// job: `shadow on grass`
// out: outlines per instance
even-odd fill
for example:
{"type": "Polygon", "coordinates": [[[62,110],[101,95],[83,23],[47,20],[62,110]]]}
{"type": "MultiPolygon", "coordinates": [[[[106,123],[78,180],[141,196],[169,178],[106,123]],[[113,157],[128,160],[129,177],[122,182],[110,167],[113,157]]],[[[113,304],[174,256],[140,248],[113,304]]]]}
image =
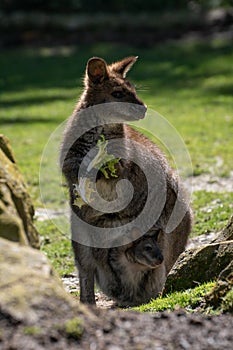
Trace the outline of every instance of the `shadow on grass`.
{"type": "MultiPolygon", "coordinates": [[[[56,94],[49,96],[43,95],[39,96],[27,97],[13,100],[12,98],[10,99],[4,99],[4,100],[0,102],[1,103],[1,107],[8,108],[10,108],[16,106],[23,106],[27,107],[28,105],[32,106],[33,105],[38,105],[42,103],[52,102],[59,101],[69,100],[72,97],[68,96],[65,96],[61,94],[59,96],[56,92],[56,94]]],[[[1,122],[2,118],[0,121],[1,122]]]]}
{"type": "Polygon", "coordinates": [[[219,86],[215,86],[206,88],[209,94],[218,95],[233,96],[233,84],[223,84],[219,86]]]}
{"type": "MultiPolygon", "coordinates": [[[[138,81],[144,82],[152,89],[157,89],[170,90],[178,87],[182,88],[199,84],[203,78],[215,75],[225,75],[229,74],[229,68],[224,65],[225,60],[215,63],[216,57],[228,55],[233,51],[232,46],[226,43],[215,47],[209,43],[201,44],[173,44],[159,45],[151,49],[141,49],[133,47],[105,44],[97,44],[90,47],[83,46],[70,50],[70,54],[62,55],[55,53],[45,57],[40,49],[16,51],[12,50],[3,52],[0,58],[1,73],[0,88],[5,92],[22,91],[28,89],[38,88],[42,89],[55,88],[77,88],[82,86],[82,77],[84,73],[86,62],[91,56],[100,56],[105,58],[108,63],[128,55],[139,55],[140,60],[137,65],[137,69],[133,70],[131,74],[131,79],[138,81]]],[[[51,101],[59,99],[66,99],[67,97],[61,95],[60,97],[56,96],[27,99],[27,98],[12,102],[5,100],[5,107],[14,105],[39,103],[45,101],[51,101]]],[[[226,88],[225,93],[223,86],[222,93],[228,94],[232,92],[232,86],[226,88]]],[[[212,92],[218,94],[220,90],[212,88],[212,92]]]]}
{"type": "MultiPolygon", "coordinates": [[[[49,118],[45,118],[35,117],[31,118],[27,117],[21,117],[7,118],[1,117],[0,120],[0,125],[8,125],[13,124],[11,125],[20,124],[26,124],[24,125],[31,124],[42,124],[40,123],[47,124],[54,124],[54,121],[56,121],[56,118],[53,117],[53,119],[49,118]]],[[[59,122],[61,121],[60,118],[57,118],[58,123],[59,122]]]]}

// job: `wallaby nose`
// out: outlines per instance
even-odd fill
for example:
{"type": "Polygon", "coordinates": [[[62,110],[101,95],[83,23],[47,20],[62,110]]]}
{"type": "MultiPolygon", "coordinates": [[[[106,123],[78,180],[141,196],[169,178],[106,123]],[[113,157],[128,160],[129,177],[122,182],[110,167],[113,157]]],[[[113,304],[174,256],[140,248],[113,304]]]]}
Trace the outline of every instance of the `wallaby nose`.
{"type": "Polygon", "coordinates": [[[137,104],[138,104],[146,108],[147,110],[147,106],[142,100],[137,97],[137,104]]]}
{"type": "Polygon", "coordinates": [[[148,105],[144,104],[144,102],[139,99],[138,100],[138,105],[140,106],[139,108],[140,112],[140,116],[139,119],[143,119],[144,118],[147,111],[147,106],[148,105]]]}
{"type": "Polygon", "coordinates": [[[142,102],[142,104],[141,105],[144,111],[144,115],[147,111],[147,105],[142,102]]]}
{"type": "Polygon", "coordinates": [[[161,264],[163,261],[164,260],[163,255],[159,248],[157,247],[156,246],[155,252],[155,256],[157,264],[161,264]]]}
{"type": "Polygon", "coordinates": [[[143,104],[142,108],[143,106],[143,114],[142,112],[143,115],[143,119],[145,117],[147,110],[147,105],[143,104]]]}
{"type": "Polygon", "coordinates": [[[143,104],[143,106],[145,110],[144,115],[147,111],[147,105],[145,104],[143,104]]]}
{"type": "Polygon", "coordinates": [[[162,263],[164,259],[162,255],[159,255],[157,258],[158,262],[161,264],[162,263]]]}

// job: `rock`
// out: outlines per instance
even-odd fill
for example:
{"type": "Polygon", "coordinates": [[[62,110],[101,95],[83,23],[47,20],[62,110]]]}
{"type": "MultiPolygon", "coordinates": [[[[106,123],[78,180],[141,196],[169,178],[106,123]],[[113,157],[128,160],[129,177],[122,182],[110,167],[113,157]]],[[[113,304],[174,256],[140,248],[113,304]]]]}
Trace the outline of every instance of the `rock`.
{"type": "Polygon", "coordinates": [[[164,289],[163,294],[166,294],[172,291],[182,290],[195,287],[198,284],[217,279],[220,274],[233,260],[233,217],[232,217],[223,231],[218,237],[209,244],[202,247],[189,249],[182,254],[181,255],[168,276],[164,289]]]}
{"type": "MultiPolygon", "coordinates": [[[[78,305],[63,288],[62,284],[54,273],[45,256],[40,251],[14,243],[4,239],[0,238],[0,324],[1,334],[0,347],[2,342],[8,345],[7,349],[27,349],[26,345],[18,344],[19,340],[8,338],[7,333],[12,331],[12,338],[14,330],[16,326],[21,327],[19,331],[29,336],[35,336],[46,332],[48,338],[53,335],[55,338],[61,334],[66,333],[67,337],[77,337],[82,335],[82,321],[78,319],[77,313],[81,314],[82,307],[78,307],[78,305]]],[[[31,345],[30,349],[37,349],[36,345],[31,345]]],[[[63,347],[68,349],[68,344],[63,347]]]]}
{"type": "Polygon", "coordinates": [[[27,323],[35,323],[40,319],[39,304],[46,306],[51,295],[56,301],[56,298],[60,299],[64,302],[68,298],[49,265],[45,256],[39,251],[27,247],[23,247],[15,243],[10,242],[7,240],[0,238],[0,263],[1,267],[0,272],[0,310],[11,317],[16,321],[24,321],[27,323]]]}
{"type": "Polygon", "coordinates": [[[30,198],[27,192],[26,186],[17,166],[13,153],[8,140],[4,135],[0,135],[0,236],[10,240],[19,242],[22,244],[28,244],[35,248],[39,248],[39,235],[33,223],[34,209],[30,198]]]}
{"type": "Polygon", "coordinates": [[[216,242],[228,240],[233,240],[233,215],[228,222],[225,228],[224,229],[218,236],[214,241],[215,242],[216,240],[216,242]]]}

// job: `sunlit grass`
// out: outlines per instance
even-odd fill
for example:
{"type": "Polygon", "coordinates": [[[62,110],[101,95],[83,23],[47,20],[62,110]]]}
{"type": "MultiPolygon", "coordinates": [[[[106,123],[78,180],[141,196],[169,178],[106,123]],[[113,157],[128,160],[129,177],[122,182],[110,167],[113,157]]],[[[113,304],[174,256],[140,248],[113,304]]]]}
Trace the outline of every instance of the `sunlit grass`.
{"type": "Polygon", "coordinates": [[[46,254],[52,265],[59,275],[63,276],[67,275],[75,270],[74,264],[74,260],[72,251],[71,246],[71,242],[69,238],[69,234],[60,231],[56,225],[56,219],[52,223],[49,219],[44,221],[37,221],[36,226],[40,233],[41,239],[41,250],[46,254]]]}
{"type": "Polygon", "coordinates": [[[189,289],[182,292],[175,292],[165,296],[153,300],[147,304],[142,305],[138,307],[133,308],[133,310],[143,312],[157,312],[167,310],[171,311],[177,309],[186,309],[187,311],[191,311],[196,308],[198,304],[205,295],[212,289],[215,284],[214,282],[208,282],[210,283],[205,283],[193,289],[189,289]]]}
{"type": "Polygon", "coordinates": [[[193,204],[192,204],[194,212],[194,225],[192,233],[193,236],[204,234],[212,232],[220,232],[224,227],[227,223],[232,213],[233,209],[233,193],[221,193],[202,191],[198,191],[193,194],[193,204]]]}

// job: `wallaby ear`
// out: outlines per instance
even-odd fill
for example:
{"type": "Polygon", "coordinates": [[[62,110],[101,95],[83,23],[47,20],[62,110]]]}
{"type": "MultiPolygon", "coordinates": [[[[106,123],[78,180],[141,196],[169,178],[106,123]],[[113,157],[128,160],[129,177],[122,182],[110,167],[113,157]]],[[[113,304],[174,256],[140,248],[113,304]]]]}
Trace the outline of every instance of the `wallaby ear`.
{"type": "Polygon", "coordinates": [[[122,75],[123,78],[125,78],[127,73],[131,68],[136,61],[137,61],[138,57],[139,56],[131,56],[119,61],[114,63],[109,67],[117,73],[121,75],[122,75]]]}
{"type": "Polygon", "coordinates": [[[108,71],[106,62],[102,59],[97,57],[92,57],[94,58],[89,59],[87,65],[86,72],[90,80],[94,83],[101,83],[104,79],[108,78],[108,71]]]}

